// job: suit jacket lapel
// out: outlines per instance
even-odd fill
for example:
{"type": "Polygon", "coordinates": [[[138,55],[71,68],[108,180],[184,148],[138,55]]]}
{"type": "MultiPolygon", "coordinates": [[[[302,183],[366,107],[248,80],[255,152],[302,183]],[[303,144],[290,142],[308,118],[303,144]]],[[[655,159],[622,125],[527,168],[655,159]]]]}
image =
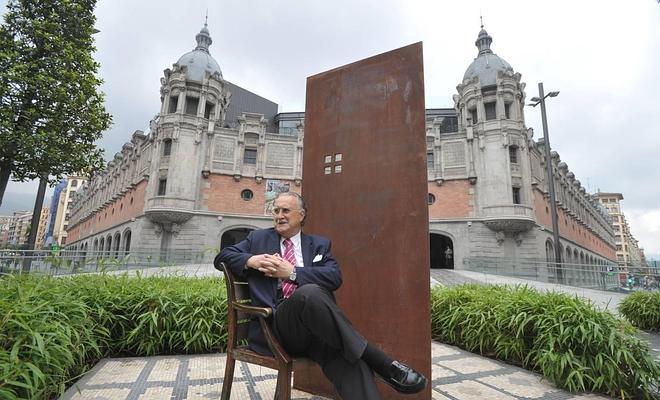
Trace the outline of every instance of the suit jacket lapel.
{"type": "Polygon", "coordinates": [[[281,254],[280,236],[273,228],[267,238],[265,253],[271,255],[276,253],[281,254]]]}
{"type": "Polygon", "coordinates": [[[312,242],[310,237],[301,232],[301,249],[303,257],[303,262],[304,266],[311,266],[313,254],[312,253],[312,242]]]}

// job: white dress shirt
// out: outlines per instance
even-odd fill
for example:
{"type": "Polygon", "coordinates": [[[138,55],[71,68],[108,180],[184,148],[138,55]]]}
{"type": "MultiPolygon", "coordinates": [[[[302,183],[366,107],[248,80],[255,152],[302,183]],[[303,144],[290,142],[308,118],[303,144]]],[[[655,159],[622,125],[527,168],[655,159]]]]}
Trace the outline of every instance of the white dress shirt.
{"type": "MultiPolygon", "coordinates": [[[[304,263],[303,258],[301,246],[301,233],[299,232],[290,238],[293,244],[294,248],[294,253],[296,261],[295,267],[304,267],[304,263]]],[[[281,255],[283,257],[285,253],[285,248],[283,243],[285,239],[281,237],[280,241],[281,255]]]]}

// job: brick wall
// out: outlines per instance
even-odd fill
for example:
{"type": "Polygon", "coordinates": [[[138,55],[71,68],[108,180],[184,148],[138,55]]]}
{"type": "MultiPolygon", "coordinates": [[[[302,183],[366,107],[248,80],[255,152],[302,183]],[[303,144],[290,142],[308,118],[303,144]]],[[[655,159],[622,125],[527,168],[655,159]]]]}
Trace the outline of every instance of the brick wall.
{"type": "Polygon", "coordinates": [[[137,184],[135,188],[129,190],[112,203],[108,204],[89,218],[71,227],[67,231],[67,243],[72,243],[80,239],[99,232],[143,214],[144,210],[146,189],[148,181],[144,179],[137,184]]]}
{"type": "MultiPolygon", "coordinates": [[[[575,218],[567,213],[562,209],[558,207],[558,223],[560,236],[573,242],[595,253],[611,260],[616,260],[616,249],[593,233],[584,225],[575,218]]],[[[537,223],[552,231],[552,221],[551,212],[548,199],[545,198],[542,192],[534,189],[534,203],[537,223]]]]}
{"type": "MultiPolygon", "coordinates": [[[[203,190],[203,198],[202,207],[210,211],[234,214],[259,215],[264,215],[264,209],[267,181],[265,178],[261,183],[257,183],[254,178],[242,178],[237,182],[230,176],[212,174],[207,180],[206,186],[203,190]],[[241,199],[241,192],[246,189],[252,191],[254,197],[248,201],[241,199]]],[[[300,193],[301,187],[295,185],[293,181],[282,180],[289,183],[290,190],[300,193]]]]}
{"type": "Polygon", "coordinates": [[[434,204],[429,206],[429,215],[430,219],[445,218],[466,218],[473,215],[473,201],[471,191],[471,186],[468,180],[453,180],[449,181],[445,181],[440,187],[434,182],[429,182],[428,187],[428,192],[434,195],[436,199],[434,204]]]}

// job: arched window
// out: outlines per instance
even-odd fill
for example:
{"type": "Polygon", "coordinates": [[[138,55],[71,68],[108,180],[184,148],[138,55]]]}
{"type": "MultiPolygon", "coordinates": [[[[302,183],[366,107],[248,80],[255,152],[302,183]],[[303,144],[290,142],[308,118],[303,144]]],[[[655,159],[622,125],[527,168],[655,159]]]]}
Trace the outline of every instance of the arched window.
{"type": "Polygon", "coordinates": [[[125,254],[128,254],[130,252],[131,240],[131,232],[132,231],[128,230],[124,232],[124,250],[125,254]]]}

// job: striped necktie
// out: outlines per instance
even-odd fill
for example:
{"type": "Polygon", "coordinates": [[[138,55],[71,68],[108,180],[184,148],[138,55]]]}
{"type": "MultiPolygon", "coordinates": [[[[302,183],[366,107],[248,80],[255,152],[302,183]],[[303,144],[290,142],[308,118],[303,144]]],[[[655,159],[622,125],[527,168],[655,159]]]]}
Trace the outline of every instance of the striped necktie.
{"type": "MultiPolygon", "coordinates": [[[[283,258],[290,263],[295,267],[296,265],[296,261],[294,247],[293,242],[288,238],[283,241],[284,247],[284,254],[283,258]]],[[[291,296],[296,289],[298,284],[287,279],[283,279],[282,284],[282,292],[283,298],[287,298],[291,296]]]]}

